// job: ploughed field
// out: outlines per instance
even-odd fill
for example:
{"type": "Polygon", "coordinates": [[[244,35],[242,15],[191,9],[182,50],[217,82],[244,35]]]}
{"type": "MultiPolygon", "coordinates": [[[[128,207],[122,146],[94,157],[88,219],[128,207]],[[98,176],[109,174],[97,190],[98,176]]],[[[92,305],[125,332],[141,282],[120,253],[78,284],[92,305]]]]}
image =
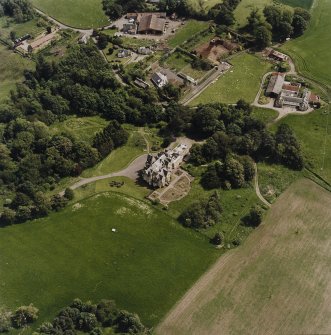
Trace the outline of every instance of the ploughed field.
{"type": "Polygon", "coordinates": [[[58,310],[67,305],[76,297],[96,302],[102,299],[115,299],[120,307],[139,314],[143,322],[149,326],[155,325],[185,292],[216,259],[218,252],[208,242],[207,238],[202,235],[183,228],[164,212],[154,208],[146,202],[119,193],[108,192],[98,194],[70,206],[58,213],[53,213],[47,218],[1,229],[0,240],[0,288],[1,304],[11,308],[32,303],[41,310],[36,328],[43,321],[52,320],[58,310]]]}
{"type": "Polygon", "coordinates": [[[263,224],[253,233],[248,238],[243,245],[221,257],[217,262],[182,298],[158,327],[156,333],[164,335],[171,334],[197,334],[201,335],[232,334],[326,334],[331,332],[331,194],[307,179],[301,179],[296,182],[284,193],[280,197],[269,211],[263,224]]]}

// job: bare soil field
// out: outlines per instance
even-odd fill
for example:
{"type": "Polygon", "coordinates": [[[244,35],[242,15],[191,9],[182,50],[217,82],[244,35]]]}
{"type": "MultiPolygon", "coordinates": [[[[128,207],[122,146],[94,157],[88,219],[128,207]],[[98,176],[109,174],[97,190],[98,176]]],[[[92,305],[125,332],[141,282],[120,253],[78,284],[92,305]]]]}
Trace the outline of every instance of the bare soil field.
{"type": "Polygon", "coordinates": [[[218,62],[219,58],[224,55],[226,55],[230,52],[224,46],[220,45],[216,45],[212,46],[209,42],[199,46],[196,50],[197,54],[204,58],[208,59],[213,62],[218,62]]]}
{"type": "Polygon", "coordinates": [[[225,335],[230,334],[281,334],[331,334],[331,194],[307,179],[301,179],[293,184],[276,202],[268,213],[263,224],[238,248],[225,254],[212,266],[184,296],[170,312],[157,328],[155,333],[160,335],[173,334],[225,335]]]}

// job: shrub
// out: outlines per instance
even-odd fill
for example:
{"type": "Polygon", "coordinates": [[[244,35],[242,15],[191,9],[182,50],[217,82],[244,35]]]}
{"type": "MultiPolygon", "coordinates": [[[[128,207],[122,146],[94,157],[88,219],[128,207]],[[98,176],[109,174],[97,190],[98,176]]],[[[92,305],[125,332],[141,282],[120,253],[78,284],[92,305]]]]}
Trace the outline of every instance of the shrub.
{"type": "Polygon", "coordinates": [[[22,306],[17,309],[14,313],[12,317],[12,322],[14,327],[19,328],[23,327],[32,322],[38,319],[38,314],[39,310],[31,304],[28,306],[22,306]]]}
{"type": "Polygon", "coordinates": [[[12,312],[8,310],[5,308],[0,308],[0,333],[4,332],[8,332],[12,326],[12,322],[11,320],[12,316],[12,312]]]}

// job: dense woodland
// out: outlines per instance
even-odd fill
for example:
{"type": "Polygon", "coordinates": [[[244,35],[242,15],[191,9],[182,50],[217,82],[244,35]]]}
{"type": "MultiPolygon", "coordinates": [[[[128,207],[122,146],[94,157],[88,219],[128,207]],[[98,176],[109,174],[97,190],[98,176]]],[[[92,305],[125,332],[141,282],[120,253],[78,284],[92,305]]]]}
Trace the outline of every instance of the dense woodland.
{"type": "Polygon", "coordinates": [[[25,0],[0,0],[0,17],[4,16],[5,15],[11,17],[18,23],[20,23],[25,22],[31,20],[34,16],[34,10],[30,2],[25,0]]]}

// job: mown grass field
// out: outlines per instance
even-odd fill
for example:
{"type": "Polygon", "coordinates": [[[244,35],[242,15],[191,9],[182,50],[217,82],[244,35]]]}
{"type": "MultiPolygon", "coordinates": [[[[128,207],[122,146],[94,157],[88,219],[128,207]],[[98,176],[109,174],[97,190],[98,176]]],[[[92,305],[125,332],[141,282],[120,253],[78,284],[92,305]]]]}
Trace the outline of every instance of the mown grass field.
{"type": "Polygon", "coordinates": [[[219,78],[216,82],[212,84],[200,94],[197,98],[192,101],[191,105],[203,104],[212,102],[235,103],[240,99],[244,99],[248,102],[253,102],[259,88],[260,82],[264,74],[270,70],[271,64],[253,55],[245,53],[242,53],[232,58],[230,63],[234,66],[230,70],[219,78]]]}
{"type": "MultiPolygon", "coordinates": [[[[276,124],[285,123],[290,125],[300,142],[307,165],[311,169],[331,184],[331,145],[330,147],[331,139],[331,117],[330,113],[331,112],[324,108],[323,109],[314,111],[313,113],[306,115],[290,115],[276,124]]],[[[271,129],[275,129],[276,125],[271,128],[271,129]]]]}
{"type": "Polygon", "coordinates": [[[186,41],[194,35],[208,28],[209,24],[208,22],[194,20],[190,20],[186,22],[184,26],[178,29],[174,36],[170,38],[168,43],[171,48],[178,46],[186,41]]]}
{"type": "Polygon", "coordinates": [[[48,15],[53,17],[57,20],[69,26],[80,28],[98,28],[108,24],[109,22],[103,10],[102,6],[102,2],[99,0],[57,0],[55,5],[53,0],[32,0],[33,5],[48,15]]]}
{"type": "Polygon", "coordinates": [[[331,33],[331,2],[328,0],[315,0],[315,1],[312,11],[312,19],[309,27],[303,36],[284,44],[282,48],[286,53],[290,54],[299,70],[302,74],[319,82],[331,88],[331,68],[329,64],[329,60],[331,56],[331,33]]]}
{"type": "Polygon", "coordinates": [[[168,215],[152,207],[148,203],[120,194],[108,192],[100,194],[71,206],[60,212],[51,214],[48,218],[2,229],[0,237],[1,259],[0,257],[1,304],[12,308],[24,304],[34,303],[40,310],[40,317],[38,323],[52,318],[59,309],[69,303],[77,296],[85,300],[115,299],[120,307],[137,312],[148,326],[155,325],[167,311],[208,267],[215,259],[218,253],[213,247],[208,244],[203,236],[189,230],[184,229],[173,221],[168,215]],[[112,232],[113,227],[117,232],[112,232]]]}
{"type": "Polygon", "coordinates": [[[302,179],[293,184],[277,201],[267,213],[264,224],[251,234],[243,245],[221,257],[213,267],[197,282],[177,304],[157,329],[156,334],[168,335],[177,334],[185,335],[252,334],[328,334],[331,328],[331,292],[329,283],[331,279],[331,253],[330,248],[331,224],[330,193],[308,180],[302,179]]]}
{"type": "Polygon", "coordinates": [[[262,121],[263,123],[268,124],[272,123],[277,117],[278,116],[278,112],[277,111],[265,108],[253,107],[252,116],[262,121]]]}
{"type": "Polygon", "coordinates": [[[7,49],[4,45],[0,44],[0,102],[2,102],[9,97],[10,90],[15,89],[16,84],[22,81],[24,78],[23,74],[25,69],[34,69],[34,63],[26,58],[22,58],[20,55],[13,53],[13,51],[7,49]]]}

